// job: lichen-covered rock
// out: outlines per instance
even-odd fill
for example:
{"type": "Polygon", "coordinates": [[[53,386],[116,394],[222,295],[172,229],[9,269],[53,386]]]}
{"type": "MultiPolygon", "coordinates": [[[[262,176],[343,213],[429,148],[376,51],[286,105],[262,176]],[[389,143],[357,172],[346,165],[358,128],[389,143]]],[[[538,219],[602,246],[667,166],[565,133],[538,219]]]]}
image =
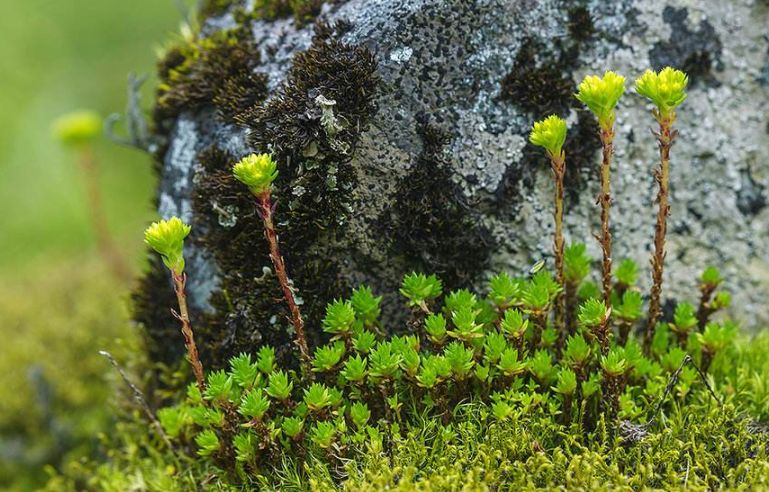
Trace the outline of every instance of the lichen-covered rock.
{"type": "MultiPolygon", "coordinates": [[[[251,196],[228,176],[230,163],[250,152],[272,151],[281,162],[281,178],[277,184],[279,228],[284,254],[311,328],[317,328],[326,302],[362,282],[385,296],[384,311],[394,330],[399,330],[397,286],[404,273],[417,270],[439,273],[450,286],[475,284],[491,271],[505,270],[523,275],[536,260],[551,256],[553,186],[545,158],[527,143],[527,132],[533,120],[553,111],[567,118],[571,128],[567,142],[567,200],[565,232],[568,241],[584,241],[597,259],[601,250],[589,232],[598,230],[598,143],[595,122],[572,97],[577,83],[586,74],[614,70],[634,79],[646,69],[671,65],[689,72],[692,84],[676,123],[682,134],[672,152],[669,249],[663,297],[696,301],[698,273],[707,265],[718,265],[735,297],[736,317],[754,327],[769,320],[765,298],[769,288],[769,217],[764,190],[769,182],[769,63],[765,28],[769,19],[769,4],[756,0],[726,2],[654,0],[571,1],[551,0],[351,0],[323,5],[318,26],[303,17],[255,20],[250,3],[225,5],[203,23],[202,36],[232,44],[247,43],[254,56],[243,57],[242,46],[230,57],[227,47],[201,45],[200,50],[215,50],[211,67],[184,67],[184,57],[166,61],[163,71],[185,84],[190,104],[184,104],[185,91],[173,92],[175,106],[156,112],[159,129],[168,133],[159,197],[161,216],[178,214],[195,225],[195,245],[188,251],[191,296],[209,356],[218,362],[261,341],[284,342],[288,324],[276,284],[269,276],[270,263],[251,196]]],[[[645,100],[629,92],[619,103],[612,181],[614,260],[630,257],[646,268],[653,245],[656,143],[649,130],[655,124],[645,100]]],[[[650,270],[642,267],[641,287],[648,291],[650,270]]]]}

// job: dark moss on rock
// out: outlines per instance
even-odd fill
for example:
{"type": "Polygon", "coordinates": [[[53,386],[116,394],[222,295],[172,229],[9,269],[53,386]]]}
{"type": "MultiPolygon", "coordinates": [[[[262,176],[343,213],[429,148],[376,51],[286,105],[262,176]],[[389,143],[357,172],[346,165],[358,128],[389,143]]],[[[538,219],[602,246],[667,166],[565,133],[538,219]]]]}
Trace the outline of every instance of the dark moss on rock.
{"type": "Polygon", "coordinates": [[[692,84],[701,83],[708,85],[719,85],[713,74],[714,69],[719,70],[721,65],[722,44],[713,26],[706,20],[702,20],[696,30],[690,28],[687,22],[689,9],[666,6],[662,15],[664,21],[672,28],[669,41],[660,41],[649,51],[649,58],[653,68],[657,70],[669,66],[682,70],[688,74],[692,84]]]}
{"type": "Polygon", "coordinates": [[[455,174],[446,146],[451,137],[434,125],[420,122],[417,129],[423,144],[422,151],[412,168],[397,184],[397,192],[390,213],[384,215],[387,221],[385,228],[392,241],[391,246],[395,255],[404,255],[412,264],[413,270],[438,274],[447,288],[467,287],[472,284],[477,275],[488,266],[495,242],[490,230],[479,222],[479,216],[473,212],[475,204],[467,201],[460,186],[453,180],[455,174]]]}
{"type": "MultiPolygon", "coordinates": [[[[320,343],[319,323],[325,312],[325,305],[349,288],[340,272],[340,244],[341,226],[352,209],[351,191],[355,185],[355,173],[350,164],[360,133],[364,131],[375,108],[373,101],[377,83],[375,58],[366,48],[347,45],[338,40],[345,25],[328,26],[322,24],[317,27],[310,49],[295,55],[286,81],[268,101],[256,104],[234,118],[249,131],[249,143],[255,152],[270,152],[278,161],[280,174],[274,185],[274,195],[277,200],[276,223],[286,266],[300,299],[311,343],[320,343]]],[[[232,178],[231,169],[237,157],[213,147],[199,155],[200,168],[197,173],[193,207],[196,227],[204,231],[199,246],[212,253],[220,272],[220,283],[210,300],[214,310],[199,328],[211,366],[220,367],[232,356],[263,343],[273,344],[285,355],[292,349],[293,332],[279,285],[271,271],[272,266],[254,198],[246,188],[232,178]]]]}
{"type": "MultiPolygon", "coordinates": [[[[547,52],[542,48],[536,49],[533,43],[525,43],[520,49],[514,66],[503,82],[501,97],[531,114],[531,123],[551,114],[557,114],[566,117],[571,110],[577,111],[577,126],[569,128],[565,145],[568,163],[565,178],[568,203],[576,203],[584,187],[583,169],[596,167],[596,153],[601,146],[598,134],[599,128],[596,120],[576,99],[577,84],[572,77],[572,65],[578,54],[581,42],[590,36],[584,38],[575,38],[577,42],[564,42],[559,45],[559,50],[555,56],[551,55],[548,61],[535,62],[537,53],[547,52]]],[[[549,161],[540,149],[527,142],[523,150],[523,157],[519,166],[508,166],[495,193],[497,198],[509,203],[519,203],[519,190],[533,187],[540,169],[549,169],[549,161]]],[[[588,29],[588,25],[582,25],[580,29],[588,29]]],[[[588,20],[580,19],[583,24],[588,20]]]]}
{"type": "Polygon", "coordinates": [[[297,26],[307,25],[320,15],[324,4],[326,0],[256,0],[251,11],[244,8],[236,9],[235,14],[236,20],[240,25],[256,19],[271,21],[284,18],[293,17],[297,26]]]}
{"type": "Polygon", "coordinates": [[[500,95],[501,99],[508,101],[533,115],[534,119],[539,119],[550,114],[564,114],[568,109],[573,99],[574,84],[568,71],[564,71],[564,63],[554,59],[537,60],[537,54],[544,52],[539,46],[532,42],[526,42],[519,51],[512,69],[502,82],[500,95]]]}
{"type": "Polygon", "coordinates": [[[172,118],[184,110],[193,110],[201,106],[214,104],[222,117],[231,118],[267,96],[266,76],[254,73],[260,62],[259,52],[253,42],[250,29],[243,27],[228,31],[217,32],[208,37],[196,40],[186,45],[171,48],[160,64],[161,85],[159,87],[159,97],[155,112],[156,124],[172,118]]]}
{"type": "Polygon", "coordinates": [[[587,41],[593,37],[595,33],[595,29],[592,17],[589,11],[585,5],[574,5],[569,8],[568,13],[568,29],[572,39],[581,42],[587,41]]]}
{"type": "Polygon", "coordinates": [[[228,11],[232,7],[243,3],[242,0],[205,0],[202,4],[199,12],[202,18],[205,18],[220,15],[228,11]]]}
{"type": "Polygon", "coordinates": [[[375,110],[373,94],[379,79],[375,74],[377,63],[373,54],[366,47],[343,44],[339,38],[349,26],[339,23],[333,26],[318,23],[310,49],[297,53],[286,77],[287,81],[266,105],[257,105],[250,111],[237,117],[239,123],[250,130],[249,143],[255,149],[270,150],[288,158],[322,159],[331,156],[350,154],[362,125],[375,110]],[[337,120],[335,131],[329,131],[329,125],[323,123],[324,104],[320,98],[333,102],[328,114],[337,120]]]}

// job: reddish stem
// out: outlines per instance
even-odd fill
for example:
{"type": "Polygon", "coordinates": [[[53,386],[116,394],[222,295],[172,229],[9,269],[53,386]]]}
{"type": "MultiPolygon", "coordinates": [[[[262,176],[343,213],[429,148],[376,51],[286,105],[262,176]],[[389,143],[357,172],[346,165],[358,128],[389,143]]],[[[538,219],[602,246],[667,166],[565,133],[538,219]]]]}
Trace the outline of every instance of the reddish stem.
{"type": "Polygon", "coordinates": [[[658,141],[660,156],[660,168],[655,171],[655,180],[659,186],[657,198],[658,210],[655,231],[655,253],[651,260],[653,280],[649,310],[643,346],[645,355],[649,354],[660,313],[662,285],[663,281],[663,267],[666,254],[665,249],[665,241],[667,229],[667,218],[670,214],[670,208],[668,204],[669,192],[668,186],[669,180],[669,168],[670,150],[676,138],[676,132],[672,132],[672,126],[675,116],[674,112],[670,117],[664,118],[658,115],[659,133],[655,135],[658,141]]]}
{"type": "Polygon", "coordinates": [[[115,275],[126,282],[131,279],[131,274],[129,269],[111,237],[107,221],[104,212],[104,207],[98,180],[95,154],[90,147],[83,147],[79,155],[79,162],[85,182],[87,206],[90,221],[96,240],[99,252],[115,275]]]}
{"type": "Polygon", "coordinates": [[[551,167],[555,181],[555,195],[554,199],[555,203],[555,231],[553,249],[555,258],[556,272],[556,279],[561,288],[555,303],[555,322],[559,333],[557,345],[559,346],[564,338],[567,331],[565,323],[566,316],[565,297],[564,264],[563,214],[563,203],[564,189],[563,184],[565,169],[565,156],[563,152],[557,156],[551,155],[551,167]]]}
{"type": "Polygon", "coordinates": [[[611,236],[609,228],[609,220],[611,200],[610,187],[610,172],[611,160],[613,153],[613,145],[614,131],[613,127],[608,129],[601,129],[600,133],[600,137],[603,147],[603,154],[601,172],[602,191],[598,200],[601,206],[601,235],[599,239],[602,247],[603,255],[603,276],[602,280],[604,301],[608,307],[611,305],[612,276],[611,265],[611,236]]]}
{"type": "Polygon", "coordinates": [[[263,220],[265,235],[270,247],[270,255],[278,278],[291,313],[292,323],[296,332],[296,344],[299,348],[304,367],[308,376],[312,375],[310,352],[305,338],[304,323],[293,293],[286,270],[284,261],[279,251],[278,237],[276,233],[273,220],[274,212],[269,190],[257,195],[260,206],[260,214],[263,220]]]}
{"type": "Polygon", "coordinates": [[[179,307],[179,313],[173,313],[182,323],[182,331],[185,341],[185,346],[189,356],[189,360],[196,378],[197,385],[203,395],[206,388],[203,367],[200,361],[189,316],[186,299],[185,288],[187,279],[186,274],[179,274],[172,271],[174,285],[174,289],[176,293],[179,307]]]}

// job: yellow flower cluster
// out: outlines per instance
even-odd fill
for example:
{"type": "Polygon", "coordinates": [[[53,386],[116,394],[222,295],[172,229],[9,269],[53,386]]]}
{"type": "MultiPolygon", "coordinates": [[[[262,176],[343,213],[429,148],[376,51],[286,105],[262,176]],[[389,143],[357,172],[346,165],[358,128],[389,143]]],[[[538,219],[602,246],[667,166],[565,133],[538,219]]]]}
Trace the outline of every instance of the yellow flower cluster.
{"type": "Polygon", "coordinates": [[[267,154],[253,154],[244,158],[233,167],[233,173],[235,178],[249,187],[254,194],[259,195],[269,190],[272,183],[278,176],[277,165],[273,159],[267,154]]]}
{"type": "Polygon", "coordinates": [[[560,156],[562,152],[562,147],[565,142],[567,129],[565,120],[555,115],[551,115],[543,120],[534,123],[533,127],[530,134],[530,142],[534,145],[545,148],[552,156],[560,156]]]}
{"type": "Polygon", "coordinates": [[[53,135],[60,143],[70,146],[80,145],[91,141],[101,132],[102,124],[102,119],[100,115],[94,111],[83,110],[70,113],[62,116],[54,122],[52,130],[53,135]]]}
{"type": "Polygon", "coordinates": [[[670,67],[666,67],[658,73],[648,69],[641,77],[636,80],[635,89],[639,94],[648,98],[656,105],[660,113],[663,118],[670,116],[674,108],[681,104],[686,98],[685,90],[688,84],[688,76],[683,72],[679,70],[675,70],[670,67]]]}
{"type": "Polygon", "coordinates": [[[191,227],[183,222],[179,218],[175,216],[168,220],[163,220],[151,224],[145,231],[144,242],[161,255],[166,266],[176,274],[182,274],[185,265],[183,255],[183,251],[184,239],[188,236],[191,231],[191,227]]]}
{"type": "Polygon", "coordinates": [[[615,118],[615,111],[619,98],[623,95],[625,88],[625,77],[607,70],[602,78],[594,75],[585,77],[578,87],[577,99],[582,102],[598,117],[600,126],[607,130],[613,126],[615,118]]]}

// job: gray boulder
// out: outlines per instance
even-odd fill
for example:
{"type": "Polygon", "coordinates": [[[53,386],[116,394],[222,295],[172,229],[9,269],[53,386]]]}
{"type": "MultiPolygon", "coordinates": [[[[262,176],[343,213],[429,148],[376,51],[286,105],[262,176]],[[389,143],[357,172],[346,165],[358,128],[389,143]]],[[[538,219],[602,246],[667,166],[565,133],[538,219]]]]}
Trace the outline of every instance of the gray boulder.
{"type": "Polygon", "coordinates": [[[765,186],[769,183],[769,67],[766,32],[769,4],[756,0],[737,0],[729,2],[654,0],[568,1],[546,0],[351,0],[323,6],[319,18],[328,24],[314,31],[312,23],[298,26],[294,19],[252,20],[249,4],[206,19],[203,36],[235,28],[250,34],[251,70],[268,91],[250,109],[224,115],[221,92],[163,115],[158,126],[168,132],[159,191],[160,215],[179,215],[196,225],[195,242],[188,250],[191,296],[202,320],[202,337],[224,357],[262,341],[281,341],[266,334],[290,331],[269,280],[269,261],[246,190],[230,185],[212,186],[212,175],[222,179],[233,161],[253,151],[273,151],[282,161],[278,212],[286,260],[312,327],[318,329],[324,303],[363,282],[383,296],[385,319],[398,331],[405,309],[396,294],[401,276],[413,270],[439,273],[450,286],[481,286],[490,273],[505,270],[521,276],[540,258],[551,260],[553,185],[545,158],[526,142],[532,121],[554,111],[570,123],[565,230],[567,241],[584,241],[594,258],[600,259],[599,245],[590,233],[598,230],[598,144],[594,121],[571,96],[582,76],[612,70],[627,76],[629,89],[618,110],[612,183],[614,259],[632,258],[641,265],[640,287],[648,293],[655,212],[653,171],[658,159],[650,105],[632,92],[632,81],[646,69],[670,65],[688,72],[692,83],[676,123],[681,135],[671,154],[671,210],[663,298],[698,302],[698,274],[709,264],[719,267],[734,298],[733,315],[749,327],[769,322],[769,244],[765,186]],[[339,62],[327,71],[311,63],[339,62]]]}

